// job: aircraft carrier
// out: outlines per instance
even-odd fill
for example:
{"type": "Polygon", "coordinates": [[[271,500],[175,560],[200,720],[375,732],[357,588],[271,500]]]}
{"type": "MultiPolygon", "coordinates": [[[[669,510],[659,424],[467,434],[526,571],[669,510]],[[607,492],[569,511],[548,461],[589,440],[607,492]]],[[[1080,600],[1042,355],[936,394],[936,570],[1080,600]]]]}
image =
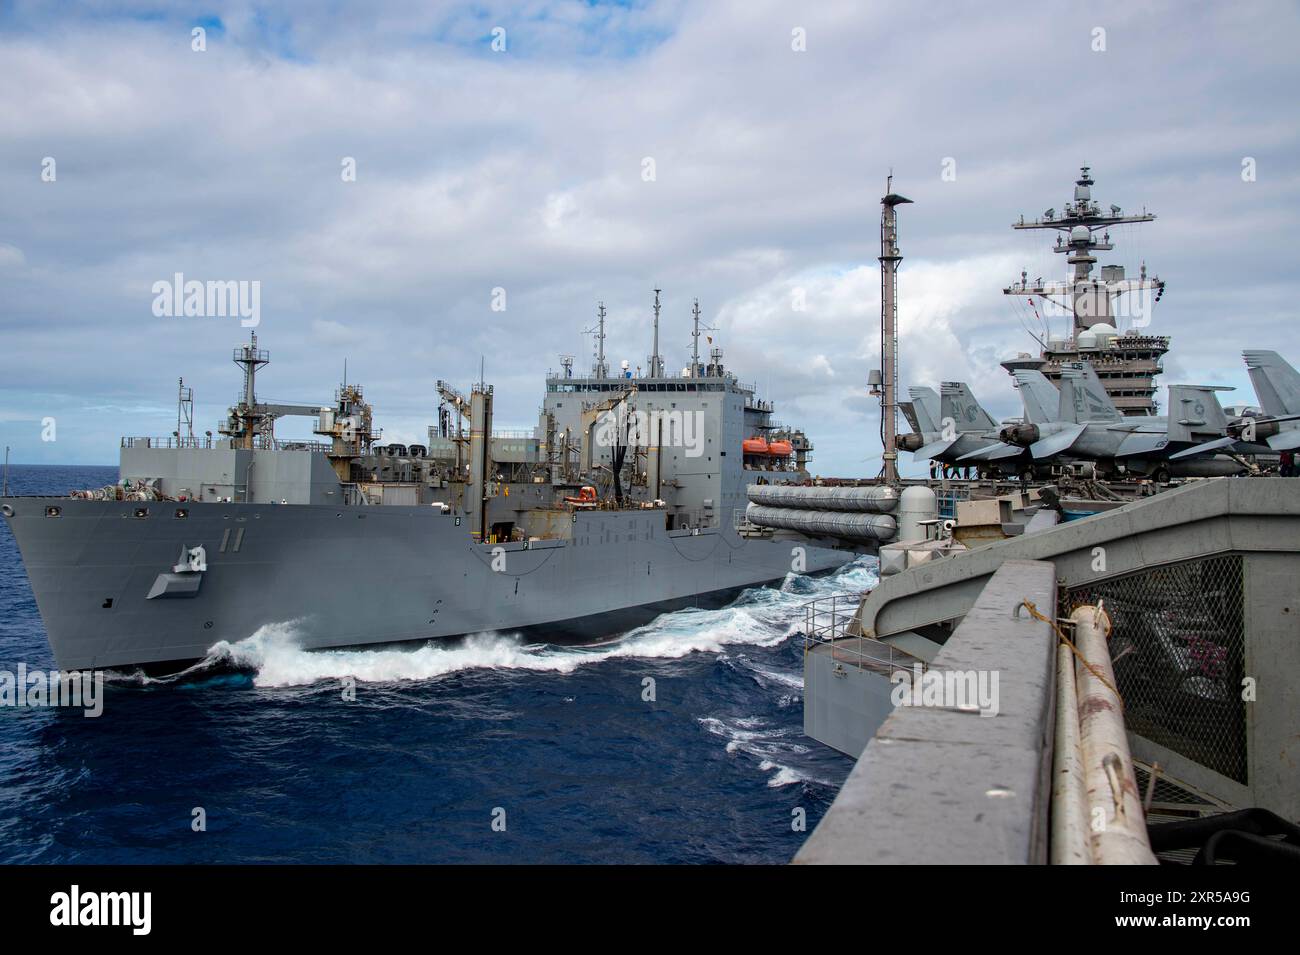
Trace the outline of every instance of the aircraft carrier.
{"type": "Polygon", "coordinates": [[[1171,384],[1161,409],[1154,380],[1171,338],[1149,334],[1150,313],[1165,287],[1142,266],[1135,280],[1110,263],[1094,273],[1098,252],[1113,249],[1109,230],[1152,221],[1096,202],[1089,167],[1082,167],[1071,202],[1012,228],[1056,230],[1071,273],[1060,283],[1022,277],[1003,291],[1028,305],[1041,352],[1003,361],[1020,395],[1024,417],[996,423],[962,381],[912,387],[901,409],[912,430],[892,440],[893,378],[897,194],[882,198],[882,371],[882,441],[931,465],[930,482],[903,482],[905,504],[940,495],[942,520],[901,521],[896,539],[878,547],[880,581],[870,591],[819,597],[804,607],[804,734],[858,760],[839,796],[793,861],[805,864],[935,863],[1106,864],[1300,862],[1299,695],[1294,690],[1300,659],[1294,617],[1300,594],[1300,511],[1295,454],[1300,448],[1300,372],[1276,350],[1242,349],[1256,403],[1222,408],[1219,386],[1171,384]]]}
{"type": "MultiPolygon", "coordinates": [[[[1278,464],[1281,454],[1300,450],[1300,375],[1275,351],[1251,350],[1244,354],[1260,403],[1223,409],[1217,394],[1232,389],[1217,385],[1169,384],[1164,414],[1158,414],[1156,382],[1171,338],[1146,333],[1167,285],[1141,264],[1136,278],[1127,277],[1123,264],[1098,265],[1098,253],[1115,249],[1110,229],[1132,229],[1155,220],[1153,213],[1126,214],[1117,204],[1106,209],[1093,197],[1091,167],[1082,166],[1070,201],[1029,221],[1021,216],[1012,229],[1058,232],[1052,253],[1064,256],[1070,272],[1064,280],[1029,279],[1027,270],[1002,292],[1020,304],[1022,323],[1041,348],[1038,358],[1023,352],[1000,363],[1012,376],[1023,406],[1023,417],[998,423],[981,407],[965,382],[942,382],[938,392],[926,385],[909,388],[910,401],[897,403],[912,430],[895,438],[895,447],[931,464],[931,476],[1018,477],[1023,485],[1070,475],[1114,481],[1148,480],[1164,486],[1174,478],[1220,477],[1261,473],[1278,464]]],[[[887,196],[882,202],[890,217],[897,197],[887,196]]]]}
{"type": "MultiPolygon", "coordinates": [[[[270,357],[254,335],[231,354],[242,375],[242,395],[213,433],[194,435],[192,390],[179,382],[176,428],[170,436],[121,438],[119,483],[58,498],[6,497],[0,508],[16,538],[58,667],[178,670],[200,660],[220,641],[240,641],[271,625],[288,625],[304,649],[340,648],[505,631],[552,641],[581,640],[626,630],[666,610],[720,605],[745,588],[836,568],[895,532],[893,518],[877,512],[857,529],[849,546],[823,536],[745,523],[746,487],[806,483],[812,443],[803,431],[779,424],[772,407],[724,366],[721,346],[700,355],[700,309],[694,305],[690,364],[670,374],[659,349],[659,290],[655,292],[652,351],[643,368],[612,371],[605,353],[605,309],[598,309],[590,374],[575,376],[570,355],[546,378],[543,408],[532,431],[493,432],[493,387],[480,380],[466,394],[439,380],[439,413],[424,445],[383,444],[361,384],[345,381],[327,404],[277,405],[258,400],[255,383],[270,357]],[[277,438],[274,423],[285,416],[306,416],[319,440],[295,441],[277,438]]],[[[810,525],[817,512],[799,512],[793,521],[810,525]]]]}

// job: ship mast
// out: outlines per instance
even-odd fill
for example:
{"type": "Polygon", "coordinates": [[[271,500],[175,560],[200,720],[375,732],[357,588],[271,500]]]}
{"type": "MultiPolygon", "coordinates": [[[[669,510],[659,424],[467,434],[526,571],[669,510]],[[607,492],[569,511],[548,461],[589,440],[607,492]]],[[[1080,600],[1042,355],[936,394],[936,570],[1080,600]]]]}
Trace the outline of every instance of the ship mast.
{"type": "Polygon", "coordinates": [[[608,377],[608,367],[605,357],[605,341],[606,337],[605,328],[606,309],[603,302],[598,302],[598,322],[596,328],[586,330],[583,334],[591,334],[595,337],[596,349],[595,355],[596,360],[593,366],[593,378],[603,379],[608,377]]]}
{"type": "Polygon", "coordinates": [[[255,394],[255,377],[258,368],[269,363],[269,352],[257,347],[256,332],[250,332],[250,344],[235,347],[232,360],[235,364],[241,367],[244,380],[243,399],[237,407],[231,410],[230,427],[223,427],[221,431],[239,440],[239,446],[249,450],[254,447],[256,435],[262,427],[269,423],[267,417],[257,405],[255,394]]]}
{"type": "Polygon", "coordinates": [[[898,480],[896,439],[897,421],[897,272],[902,256],[897,245],[896,206],[912,201],[892,192],[892,173],[887,179],[887,194],[882,198],[881,235],[881,344],[882,376],[881,399],[883,460],[882,479],[885,484],[896,484],[898,480]]]}
{"type": "Polygon", "coordinates": [[[692,334],[693,342],[691,377],[698,377],[699,361],[699,338],[700,334],[699,321],[700,312],[698,302],[695,298],[692,311],[693,319],[693,330],[692,334]]]}
{"type": "Polygon", "coordinates": [[[715,331],[713,327],[706,326],[702,328],[700,324],[700,311],[698,297],[693,302],[692,314],[693,318],[693,326],[692,337],[693,341],[692,354],[692,363],[689,377],[695,378],[700,377],[699,342],[699,338],[702,331],[715,331]]]}
{"type": "Polygon", "coordinates": [[[664,370],[662,358],[659,351],[660,293],[662,289],[654,288],[655,297],[653,309],[654,314],[653,323],[653,337],[652,352],[649,362],[648,377],[653,378],[663,377],[664,370]]]}
{"type": "Polygon", "coordinates": [[[185,438],[192,444],[193,440],[193,389],[184,385],[183,378],[178,378],[178,409],[177,428],[175,433],[179,446],[182,442],[178,439],[185,438]]]}
{"type": "Polygon", "coordinates": [[[1113,203],[1105,214],[1090,193],[1094,182],[1086,165],[1075,183],[1074,200],[1066,204],[1061,215],[1049,208],[1039,220],[1012,223],[1015,230],[1055,230],[1059,233],[1053,251],[1064,255],[1071,269],[1065,281],[1030,280],[1023,270],[1020,281],[1005,288],[1003,293],[1051,303],[1072,317],[1068,337],[1056,340],[1049,332],[1038,360],[1024,354],[1001,363],[1005,368],[1039,368],[1051,381],[1058,381],[1063,365],[1080,360],[1107,362],[1102,384],[1118,408],[1126,415],[1154,415],[1157,410],[1154,378],[1162,372],[1161,359],[1169,348],[1169,337],[1137,333],[1137,328],[1149,324],[1152,311],[1163,295],[1165,283],[1154,275],[1149,276],[1143,262],[1137,279],[1126,279],[1123,265],[1104,265],[1095,277],[1096,252],[1113,250],[1108,227],[1151,222],[1157,217],[1149,212],[1127,216],[1113,203]],[[1132,308],[1132,299],[1123,299],[1134,292],[1141,296],[1141,308],[1132,308]],[[1129,317],[1128,328],[1121,328],[1119,319],[1129,317]]]}
{"type": "Polygon", "coordinates": [[[1089,166],[1081,166],[1081,177],[1075,181],[1074,202],[1066,204],[1060,216],[1053,207],[1040,218],[1027,223],[1023,217],[1012,227],[1017,230],[1057,230],[1060,234],[1052,251],[1065,255],[1072,272],[1066,282],[1045,282],[1039,277],[1034,284],[1027,281],[1027,273],[1022,272],[1021,281],[1004,289],[1004,294],[1047,298],[1070,312],[1073,318],[1071,337],[1099,322],[1110,323],[1115,313],[1114,304],[1121,295],[1141,291],[1155,291],[1157,302],[1164,291],[1164,283],[1156,277],[1147,277],[1144,265],[1139,279],[1124,279],[1122,267],[1105,267],[1099,279],[1092,278],[1093,266],[1098,262],[1094,252],[1113,250],[1109,232],[1109,226],[1151,222],[1157,217],[1145,211],[1137,215],[1123,215],[1120,206],[1111,205],[1106,215],[1091,195],[1092,179],[1089,166]],[[1099,240],[1095,233],[1104,230],[1099,240]]]}

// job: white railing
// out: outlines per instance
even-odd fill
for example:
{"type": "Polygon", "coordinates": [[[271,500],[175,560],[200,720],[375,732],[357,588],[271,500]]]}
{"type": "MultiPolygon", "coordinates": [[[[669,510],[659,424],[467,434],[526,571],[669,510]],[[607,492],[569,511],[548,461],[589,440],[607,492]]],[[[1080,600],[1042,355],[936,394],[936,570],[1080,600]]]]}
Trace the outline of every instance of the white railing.
{"type": "Polygon", "coordinates": [[[859,628],[855,623],[857,611],[866,592],[833,594],[815,599],[804,605],[804,622],[805,654],[819,644],[827,646],[833,660],[849,664],[859,669],[869,669],[888,674],[897,670],[910,671],[916,665],[925,666],[924,662],[886,642],[862,635],[859,628]]]}
{"type": "MultiPolygon", "coordinates": [[[[121,438],[120,447],[125,448],[146,448],[169,449],[200,448],[211,448],[214,439],[209,437],[173,436],[126,436],[121,438]]],[[[219,441],[225,439],[215,439],[219,441]]]]}
{"type": "MultiPolygon", "coordinates": [[[[228,437],[173,436],[125,436],[120,439],[120,448],[146,448],[172,450],[183,449],[213,449],[224,450],[232,447],[232,439],[228,437]]],[[[272,439],[260,434],[254,437],[254,448],[260,450],[328,452],[332,450],[330,443],[301,439],[272,439]]]]}

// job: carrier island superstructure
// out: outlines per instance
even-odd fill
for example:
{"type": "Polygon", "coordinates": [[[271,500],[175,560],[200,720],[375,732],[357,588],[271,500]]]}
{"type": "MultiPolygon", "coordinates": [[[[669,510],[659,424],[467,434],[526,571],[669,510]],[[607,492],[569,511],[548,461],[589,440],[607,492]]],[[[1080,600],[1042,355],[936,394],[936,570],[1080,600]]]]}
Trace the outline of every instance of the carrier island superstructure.
{"type": "MultiPolygon", "coordinates": [[[[272,404],[258,400],[257,377],[270,358],[254,336],[232,352],[243,378],[240,398],[212,433],[193,435],[193,393],[181,382],[176,432],[161,438],[123,437],[118,484],[66,498],[6,498],[0,507],[16,537],[57,663],[63,669],[133,667],[173,670],[202,659],[217,642],[245,640],[267,626],[284,625],[304,649],[338,648],[502,631],[547,640],[580,639],[619,632],[672,608],[718,605],[747,587],[781,581],[788,573],[832,570],[895,533],[890,491],[850,530],[851,546],[820,535],[744,522],[748,486],[806,484],[812,444],[803,432],[776,422],[773,408],[724,366],[721,347],[699,354],[700,312],[696,303],[690,365],[671,375],[658,346],[659,293],[655,294],[653,351],[644,370],[612,372],[605,357],[605,309],[599,308],[594,364],[586,376],[575,375],[570,356],[549,376],[537,426],[528,432],[493,432],[493,386],[479,380],[466,393],[438,380],[439,411],[425,445],[383,444],[361,384],[342,383],[330,404],[272,404]],[[286,440],[275,435],[276,420],[288,416],[307,416],[318,440],[286,440]]],[[[817,512],[784,508],[785,522],[815,527],[817,512]]]]}
{"type": "Polygon", "coordinates": [[[1096,253],[1114,250],[1110,229],[1151,223],[1157,217],[1144,208],[1140,213],[1128,213],[1113,203],[1105,210],[1091,193],[1095,182],[1089,166],[1082,166],[1071,198],[1059,212],[1053,207],[1031,221],[1022,216],[1011,227],[1018,231],[1056,231],[1058,236],[1052,252],[1064,256],[1070,272],[1064,280],[1031,279],[1025,270],[1017,281],[1003,289],[1004,294],[1025,300],[1038,320],[1047,320],[1050,309],[1067,317],[1066,335],[1060,337],[1047,330],[1038,340],[1041,350],[1039,359],[1024,354],[1001,363],[1008,370],[1037,369],[1058,386],[1065,367],[1083,360],[1090,364],[1116,407],[1126,416],[1148,416],[1157,414],[1155,378],[1163,371],[1162,359],[1170,347],[1170,336],[1142,334],[1165,291],[1165,283],[1142,263],[1136,278],[1127,275],[1124,265],[1104,264],[1095,275],[1096,253]],[[1118,325],[1130,326],[1121,333],[1118,325]]]}

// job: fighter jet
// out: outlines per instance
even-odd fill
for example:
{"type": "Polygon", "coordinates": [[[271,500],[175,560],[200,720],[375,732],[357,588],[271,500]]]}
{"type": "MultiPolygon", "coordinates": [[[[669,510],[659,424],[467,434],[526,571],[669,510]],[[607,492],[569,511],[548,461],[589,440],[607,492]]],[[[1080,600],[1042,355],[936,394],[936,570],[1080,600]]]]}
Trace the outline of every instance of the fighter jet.
{"type": "Polygon", "coordinates": [[[1227,422],[1226,435],[1170,455],[1172,460],[1183,460],[1227,448],[1239,454],[1275,454],[1283,451],[1300,449],[1300,396],[1300,374],[1274,350],[1246,350],[1243,355],[1262,413],[1242,415],[1227,422]]]}
{"type": "Polygon", "coordinates": [[[1073,458],[1096,462],[1103,471],[1138,473],[1164,482],[1175,473],[1187,476],[1218,476],[1242,471],[1241,462],[1219,456],[1181,462],[1174,467],[1168,463],[1172,454],[1226,436],[1228,422],[1215,393],[1226,388],[1218,386],[1169,385],[1169,416],[1124,416],[1117,410],[1089,362],[1074,362],[1063,365],[1058,412],[1050,422],[1028,422],[1003,428],[999,436],[1004,442],[1027,448],[1034,462],[1073,458]]]}
{"type": "MultiPolygon", "coordinates": [[[[1036,370],[1018,370],[1012,374],[1025,411],[1023,421],[1005,425],[1003,430],[1023,424],[1046,425],[1053,421],[1059,408],[1060,393],[1041,372],[1036,370]]],[[[985,468],[995,467],[1007,473],[1017,474],[1026,479],[1033,478],[1035,470],[1032,457],[1024,446],[1000,440],[996,443],[970,452],[958,459],[958,464],[976,463],[985,468]]]]}
{"type": "Polygon", "coordinates": [[[949,466],[956,464],[959,458],[970,452],[998,446],[998,425],[978,403],[964,382],[942,382],[938,396],[929,388],[911,387],[908,392],[912,398],[910,413],[905,407],[904,412],[913,429],[912,433],[897,436],[896,445],[899,450],[911,452],[918,459],[930,459],[949,466]]]}

